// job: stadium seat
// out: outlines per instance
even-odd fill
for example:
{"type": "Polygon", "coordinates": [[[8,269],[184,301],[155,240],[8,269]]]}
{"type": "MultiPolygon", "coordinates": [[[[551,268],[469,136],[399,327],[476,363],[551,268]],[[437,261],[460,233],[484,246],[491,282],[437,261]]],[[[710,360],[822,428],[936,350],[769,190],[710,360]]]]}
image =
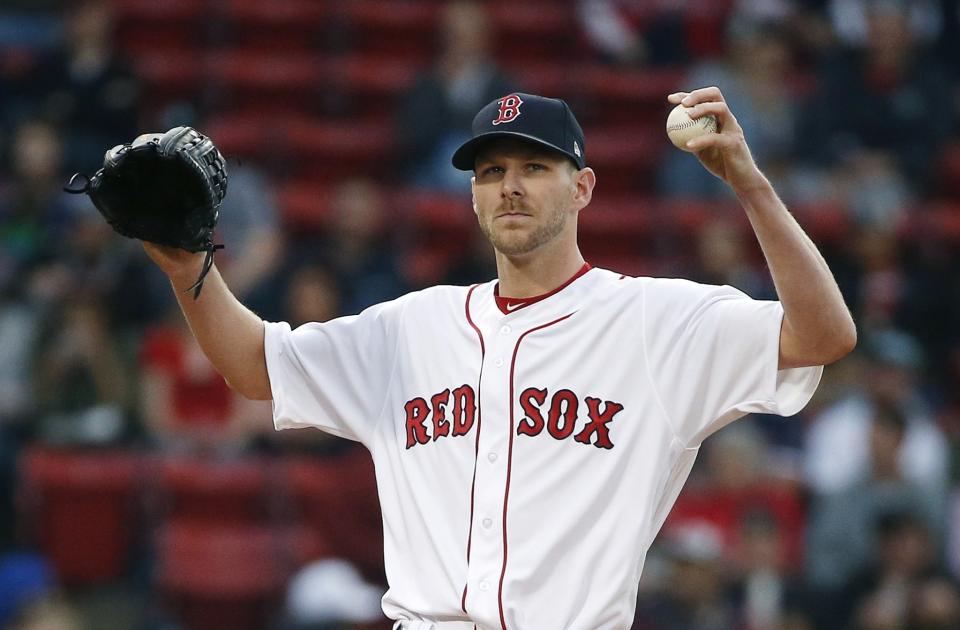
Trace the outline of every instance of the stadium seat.
{"type": "Polygon", "coordinates": [[[261,97],[265,94],[271,94],[277,96],[296,96],[309,95],[320,83],[322,75],[318,57],[310,53],[266,53],[241,49],[223,52],[211,56],[206,64],[206,77],[211,84],[230,92],[252,92],[261,97]]]}
{"type": "Polygon", "coordinates": [[[284,225],[295,233],[303,230],[312,231],[321,230],[328,225],[332,191],[330,186],[319,184],[307,178],[306,180],[294,180],[280,185],[277,192],[277,201],[284,225]]]}
{"type": "Polygon", "coordinates": [[[369,453],[360,447],[352,447],[346,453],[324,457],[292,457],[281,464],[281,487],[285,490],[289,522],[308,528],[329,544],[330,554],[349,560],[370,579],[382,579],[383,564],[382,525],[373,466],[369,453]]]}
{"type": "Polygon", "coordinates": [[[381,170],[383,165],[392,159],[394,140],[392,126],[386,123],[337,120],[291,119],[282,122],[277,139],[285,149],[291,160],[301,166],[302,170],[294,174],[312,177],[319,182],[327,182],[371,174],[381,170]]]}
{"type": "Polygon", "coordinates": [[[937,184],[941,194],[960,195],[960,141],[956,141],[944,148],[938,161],[938,180],[937,184]]]}
{"type": "Polygon", "coordinates": [[[131,551],[136,538],[139,513],[137,500],[140,481],[140,460],[136,454],[124,451],[78,450],[61,450],[34,446],[26,451],[19,460],[20,478],[18,493],[21,522],[27,525],[23,534],[50,558],[62,583],[73,586],[103,583],[120,578],[128,567],[131,551]]]}
{"type": "Polygon", "coordinates": [[[425,61],[435,52],[437,27],[444,3],[437,0],[352,0],[348,2],[336,3],[336,10],[345,27],[344,41],[349,43],[349,49],[358,52],[377,52],[397,58],[425,61]]]}
{"type": "Polygon", "coordinates": [[[165,526],[157,534],[155,544],[156,564],[154,582],[162,607],[183,625],[186,630],[258,630],[267,627],[277,611],[286,575],[282,567],[282,542],[269,528],[231,525],[213,526],[178,520],[165,526]]]}
{"type": "Polygon", "coordinates": [[[575,13],[576,9],[574,2],[556,2],[552,0],[529,0],[522,2],[511,0],[494,0],[486,4],[492,28],[493,43],[492,52],[499,60],[520,59],[527,61],[551,61],[555,64],[564,60],[573,60],[584,56],[586,45],[575,13]]]}
{"type": "Polygon", "coordinates": [[[159,456],[154,462],[152,493],[158,520],[164,522],[173,519],[190,519],[196,522],[224,525],[241,523],[252,524],[267,522],[271,511],[268,493],[268,464],[261,459],[247,459],[232,461],[217,461],[213,458],[200,456],[159,456]]]}
{"type": "Polygon", "coordinates": [[[652,187],[654,170],[659,163],[658,159],[667,144],[659,123],[656,127],[648,126],[619,127],[585,130],[587,162],[597,170],[603,191],[622,193],[633,191],[649,191],[652,187]]]}
{"type": "Polygon", "coordinates": [[[206,1],[193,0],[113,0],[117,21],[117,40],[120,49],[132,54],[147,52],[151,50],[189,49],[206,40],[211,22],[206,1]]]}

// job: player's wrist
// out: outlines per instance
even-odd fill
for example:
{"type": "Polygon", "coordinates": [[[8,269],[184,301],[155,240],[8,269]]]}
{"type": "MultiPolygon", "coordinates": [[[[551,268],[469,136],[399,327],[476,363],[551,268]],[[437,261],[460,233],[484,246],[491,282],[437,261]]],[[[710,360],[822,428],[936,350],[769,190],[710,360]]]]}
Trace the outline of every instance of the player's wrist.
{"type": "Polygon", "coordinates": [[[205,256],[205,252],[199,252],[193,254],[187,259],[171,267],[164,270],[174,288],[179,291],[185,291],[196,283],[197,279],[203,268],[205,256]]]}
{"type": "Polygon", "coordinates": [[[755,168],[748,174],[729,183],[734,193],[741,202],[748,206],[750,200],[761,196],[768,195],[773,192],[773,186],[758,168],[755,168]]]}

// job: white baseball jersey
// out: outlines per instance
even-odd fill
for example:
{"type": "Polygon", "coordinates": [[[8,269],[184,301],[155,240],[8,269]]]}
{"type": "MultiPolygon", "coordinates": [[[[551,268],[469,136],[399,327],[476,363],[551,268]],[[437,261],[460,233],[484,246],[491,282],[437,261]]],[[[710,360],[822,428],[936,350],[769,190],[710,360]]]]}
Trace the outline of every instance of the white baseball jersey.
{"type": "Polygon", "coordinates": [[[778,371],[781,303],[753,300],[733,288],[701,285],[685,280],[626,277],[595,267],[544,299],[505,313],[495,303],[496,281],[472,287],[438,286],[369,308],[361,314],[292,330],[284,323],[266,323],[265,346],[276,428],[313,426],[366,444],[374,458],[384,522],[386,572],[390,587],[383,599],[383,610],[403,628],[535,630],[628,628],[633,620],[637,588],[646,553],[688,475],[704,437],[750,411],[792,416],[808,402],[820,379],[822,367],[778,371]]]}

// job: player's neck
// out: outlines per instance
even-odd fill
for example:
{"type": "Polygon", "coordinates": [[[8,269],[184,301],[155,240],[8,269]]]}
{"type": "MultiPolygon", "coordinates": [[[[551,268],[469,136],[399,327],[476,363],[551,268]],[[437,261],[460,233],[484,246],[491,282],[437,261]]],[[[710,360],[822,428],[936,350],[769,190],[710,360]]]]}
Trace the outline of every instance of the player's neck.
{"type": "Polygon", "coordinates": [[[574,243],[573,247],[562,248],[555,251],[548,250],[535,252],[521,256],[512,257],[496,252],[499,285],[498,294],[503,297],[522,298],[538,296],[552,291],[566,282],[582,268],[585,262],[578,248],[574,243]]]}

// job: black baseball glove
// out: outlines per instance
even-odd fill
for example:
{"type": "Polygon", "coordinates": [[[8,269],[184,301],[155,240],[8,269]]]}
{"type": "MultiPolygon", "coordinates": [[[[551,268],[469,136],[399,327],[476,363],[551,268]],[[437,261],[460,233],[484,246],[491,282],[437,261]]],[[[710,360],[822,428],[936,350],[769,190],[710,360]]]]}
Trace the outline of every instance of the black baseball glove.
{"type": "Polygon", "coordinates": [[[199,296],[205,276],[212,267],[214,252],[224,246],[213,244],[213,232],[217,222],[221,203],[226,193],[228,179],[225,159],[210,139],[192,128],[180,126],[163,133],[141,135],[129,144],[119,145],[106,152],[103,166],[91,179],[79,173],[74,175],[65,190],[72,193],[87,193],[96,207],[115,231],[125,236],[194,252],[207,252],[202,271],[196,283],[187,290],[193,290],[195,299],[199,296]],[[86,180],[82,188],[74,188],[78,179],[86,180]]]}

